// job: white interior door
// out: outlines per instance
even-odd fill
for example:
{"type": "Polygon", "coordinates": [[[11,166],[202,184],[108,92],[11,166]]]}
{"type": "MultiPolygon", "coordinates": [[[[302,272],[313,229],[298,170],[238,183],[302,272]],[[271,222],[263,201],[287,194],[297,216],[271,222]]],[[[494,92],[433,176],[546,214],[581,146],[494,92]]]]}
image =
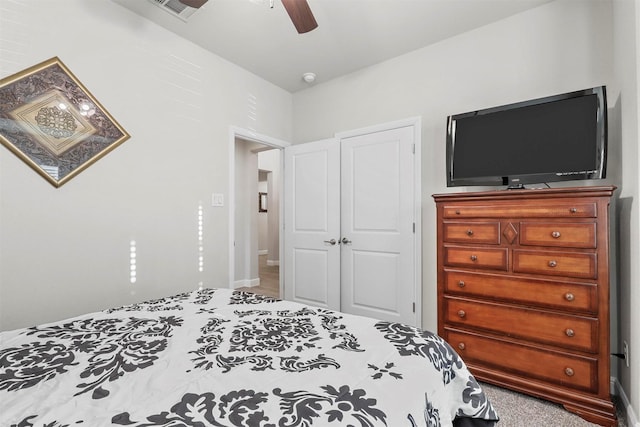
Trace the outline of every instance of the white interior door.
{"type": "Polygon", "coordinates": [[[419,155],[415,135],[419,134],[419,125],[403,124],[374,130],[342,135],[340,140],[333,139],[291,146],[285,149],[284,299],[291,300],[359,315],[420,326],[420,223],[419,187],[420,171],[416,159],[419,155]]]}
{"type": "Polygon", "coordinates": [[[284,242],[285,270],[284,279],[285,285],[284,299],[340,311],[340,246],[338,242],[340,235],[340,154],[339,143],[335,138],[309,143],[285,147],[285,214],[284,218],[285,238],[284,242]]]}
{"type": "Polygon", "coordinates": [[[414,128],[409,126],[341,139],[341,311],[392,321],[415,324],[415,263],[414,172],[414,128]]]}

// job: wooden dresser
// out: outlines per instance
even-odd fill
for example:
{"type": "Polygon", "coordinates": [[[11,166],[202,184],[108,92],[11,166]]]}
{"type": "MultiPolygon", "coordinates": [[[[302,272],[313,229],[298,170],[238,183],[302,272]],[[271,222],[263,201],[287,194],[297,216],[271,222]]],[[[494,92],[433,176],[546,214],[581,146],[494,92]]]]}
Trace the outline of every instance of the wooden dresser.
{"type": "Polygon", "coordinates": [[[609,229],[609,203],[615,186],[529,190],[512,190],[434,195],[437,208],[438,266],[438,333],[456,349],[479,380],[560,403],[567,409],[594,423],[610,426],[616,425],[615,411],[610,396],[609,229]]]}

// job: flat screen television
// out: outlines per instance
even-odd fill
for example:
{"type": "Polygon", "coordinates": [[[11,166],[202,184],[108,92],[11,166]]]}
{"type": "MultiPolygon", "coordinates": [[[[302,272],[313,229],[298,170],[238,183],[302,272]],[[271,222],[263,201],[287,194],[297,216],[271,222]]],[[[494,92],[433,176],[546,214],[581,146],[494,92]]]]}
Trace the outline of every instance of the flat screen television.
{"type": "Polygon", "coordinates": [[[528,184],[573,180],[600,179],[606,177],[607,126],[606,86],[591,88],[502,106],[449,116],[447,120],[446,157],[447,186],[507,186],[511,188],[521,188],[528,184]]]}

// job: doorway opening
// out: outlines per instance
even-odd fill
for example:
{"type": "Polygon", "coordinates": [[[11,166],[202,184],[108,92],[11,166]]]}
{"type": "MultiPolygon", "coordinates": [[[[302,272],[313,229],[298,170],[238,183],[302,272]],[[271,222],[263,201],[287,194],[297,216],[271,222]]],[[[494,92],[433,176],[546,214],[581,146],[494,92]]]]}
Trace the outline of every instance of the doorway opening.
{"type": "Polygon", "coordinates": [[[283,223],[281,209],[283,149],[288,143],[238,128],[232,128],[230,142],[230,167],[229,216],[230,220],[229,251],[229,288],[252,292],[279,298],[283,293],[283,277],[280,270],[282,239],[281,232],[283,223]]]}

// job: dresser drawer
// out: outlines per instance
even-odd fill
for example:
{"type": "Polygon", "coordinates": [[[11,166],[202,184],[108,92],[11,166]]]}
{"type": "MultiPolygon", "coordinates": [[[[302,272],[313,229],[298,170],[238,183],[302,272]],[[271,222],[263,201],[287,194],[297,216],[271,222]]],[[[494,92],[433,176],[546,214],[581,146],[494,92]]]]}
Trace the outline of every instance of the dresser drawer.
{"type": "Polygon", "coordinates": [[[596,248],[596,223],[552,223],[530,222],[520,222],[520,245],[549,246],[583,248],[596,248]]]}
{"type": "Polygon", "coordinates": [[[505,275],[482,273],[475,273],[444,269],[444,293],[466,296],[484,297],[494,300],[510,301],[522,304],[529,304],[565,310],[572,312],[597,313],[598,304],[598,286],[594,283],[585,283],[547,280],[505,275]]]}
{"type": "Polygon", "coordinates": [[[550,251],[539,251],[513,250],[513,271],[517,273],[528,273],[559,276],[562,276],[597,279],[597,258],[595,253],[560,252],[550,251]]]}
{"type": "Polygon", "coordinates": [[[456,246],[446,246],[444,249],[444,264],[450,266],[458,266],[471,268],[492,269],[506,271],[508,270],[508,255],[507,248],[462,247],[456,246]]]}
{"type": "Polygon", "coordinates": [[[535,205],[522,203],[518,204],[502,204],[496,203],[487,205],[449,204],[443,206],[443,218],[447,219],[462,218],[556,218],[595,218],[597,215],[597,208],[595,203],[562,203],[552,204],[541,202],[535,205]]]}
{"type": "Polygon", "coordinates": [[[451,243],[470,243],[493,244],[500,244],[500,222],[497,221],[493,222],[443,222],[443,241],[451,243]]]}
{"type": "Polygon", "coordinates": [[[587,317],[580,317],[499,304],[447,297],[444,298],[444,306],[445,322],[449,324],[456,324],[471,328],[475,328],[530,341],[583,351],[595,352],[597,348],[598,323],[596,319],[587,317]]]}
{"type": "Polygon", "coordinates": [[[508,340],[446,328],[444,339],[449,343],[472,368],[474,364],[495,368],[501,371],[519,374],[526,378],[535,378],[571,388],[592,392],[598,389],[597,371],[598,363],[596,358],[586,357],[513,343],[508,340]]]}

